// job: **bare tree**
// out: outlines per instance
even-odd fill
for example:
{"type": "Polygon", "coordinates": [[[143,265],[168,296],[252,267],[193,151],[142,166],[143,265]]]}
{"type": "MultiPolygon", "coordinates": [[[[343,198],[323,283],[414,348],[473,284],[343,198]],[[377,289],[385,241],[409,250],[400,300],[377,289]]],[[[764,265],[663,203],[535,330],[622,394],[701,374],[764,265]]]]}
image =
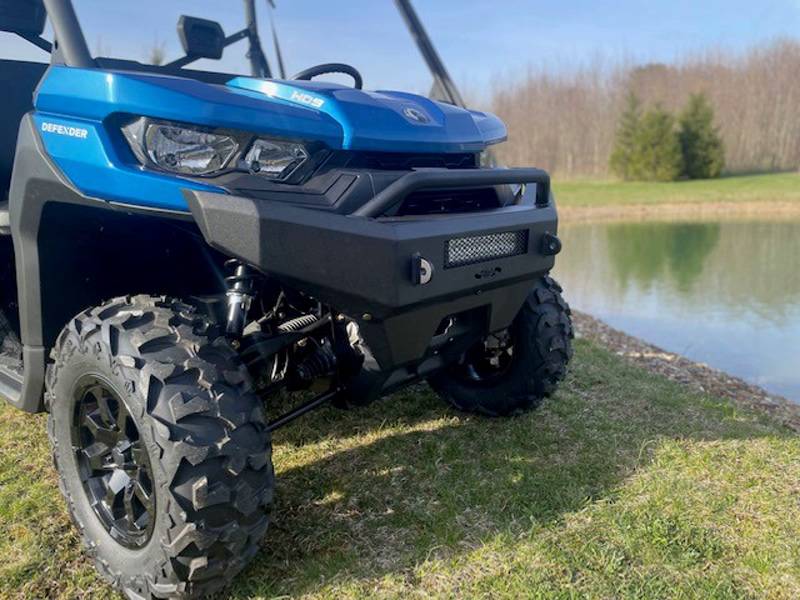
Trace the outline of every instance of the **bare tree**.
{"type": "Polygon", "coordinates": [[[146,61],[150,64],[159,66],[164,64],[166,61],[166,52],[165,43],[156,37],[147,52],[147,56],[146,61]]]}
{"type": "Polygon", "coordinates": [[[674,113],[680,111],[692,94],[705,93],[712,103],[725,145],[727,170],[732,173],[800,169],[800,41],[778,40],[766,45],[753,48],[740,55],[711,51],[689,56],[673,64],[630,65],[624,61],[613,63],[599,59],[579,68],[554,72],[550,69],[531,67],[522,82],[507,82],[496,86],[491,107],[509,124],[510,140],[497,150],[501,160],[510,165],[538,165],[562,177],[606,177],[616,127],[628,92],[634,92],[647,107],[659,104],[674,113]]]}

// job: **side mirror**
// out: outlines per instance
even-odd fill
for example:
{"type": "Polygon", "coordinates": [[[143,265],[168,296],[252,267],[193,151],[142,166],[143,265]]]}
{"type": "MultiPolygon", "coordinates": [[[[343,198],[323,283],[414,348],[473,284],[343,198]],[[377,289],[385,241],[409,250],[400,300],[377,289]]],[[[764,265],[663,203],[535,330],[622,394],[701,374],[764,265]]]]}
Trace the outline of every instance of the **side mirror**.
{"type": "Polygon", "coordinates": [[[39,36],[43,33],[46,19],[46,12],[42,0],[0,0],[0,31],[39,36]]]}
{"type": "Polygon", "coordinates": [[[184,15],[179,18],[178,25],[178,34],[184,51],[187,56],[194,58],[221,59],[225,45],[225,35],[221,26],[218,22],[184,15]]]}

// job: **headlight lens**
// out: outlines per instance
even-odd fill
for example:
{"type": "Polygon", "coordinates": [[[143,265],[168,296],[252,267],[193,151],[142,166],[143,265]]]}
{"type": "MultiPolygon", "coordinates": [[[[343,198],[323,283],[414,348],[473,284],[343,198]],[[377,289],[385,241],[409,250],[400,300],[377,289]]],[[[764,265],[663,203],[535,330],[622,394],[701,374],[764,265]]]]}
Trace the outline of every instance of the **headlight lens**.
{"type": "Polygon", "coordinates": [[[266,138],[256,138],[243,156],[243,150],[255,136],[247,132],[221,131],[173,122],[157,121],[142,117],[122,128],[123,133],[140,163],[173,173],[205,176],[218,174],[228,170],[246,171],[277,181],[284,181],[309,159],[309,152],[302,143],[266,138]]]}
{"type": "Polygon", "coordinates": [[[242,166],[251,172],[259,174],[271,179],[284,179],[289,176],[302,164],[308,159],[308,153],[303,145],[297,143],[260,138],[253,143],[246,155],[242,166]]]}
{"type": "Polygon", "coordinates": [[[235,138],[229,135],[213,132],[203,129],[171,123],[151,121],[147,119],[140,119],[122,129],[137,157],[144,164],[150,163],[165,171],[190,175],[209,175],[222,171],[239,149],[239,145],[235,138]]]}

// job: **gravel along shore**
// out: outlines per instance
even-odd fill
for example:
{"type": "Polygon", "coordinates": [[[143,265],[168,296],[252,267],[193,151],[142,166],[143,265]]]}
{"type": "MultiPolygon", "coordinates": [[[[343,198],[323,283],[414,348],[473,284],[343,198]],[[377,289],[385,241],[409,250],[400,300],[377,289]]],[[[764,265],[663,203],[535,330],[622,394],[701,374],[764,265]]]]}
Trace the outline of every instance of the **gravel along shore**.
{"type": "Polygon", "coordinates": [[[674,381],[687,385],[700,392],[731,400],[738,406],[767,412],[790,429],[800,433],[800,405],[782,397],[773,395],[758,387],[701,363],[697,363],[677,354],[671,353],[614,329],[592,316],[573,310],[573,318],[577,337],[582,337],[593,341],[645,370],[662,375],[674,381]]]}

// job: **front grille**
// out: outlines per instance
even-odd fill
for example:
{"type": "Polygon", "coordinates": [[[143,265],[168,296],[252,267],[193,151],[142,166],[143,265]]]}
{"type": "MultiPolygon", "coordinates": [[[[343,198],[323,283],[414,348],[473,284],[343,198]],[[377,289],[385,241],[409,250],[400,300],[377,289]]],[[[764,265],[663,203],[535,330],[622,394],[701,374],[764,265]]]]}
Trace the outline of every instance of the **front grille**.
{"type": "Polygon", "coordinates": [[[502,258],[520,255],[527,253],[528,247],[528,230],[512,231],[451,239],[446,242],[445,253],[445,268],[451,268],[465,266],[502,258]]]}
{"type": "Polygon", "coordinates": [[[476,155],[471,153],[437,154],[396,153],[378,152],[366,152],[336,151],[336,155],[343,161],[345,166],[352,169],[399,170],[409,170],[423,168],[435,168],[466,169],[478,167],[476,155]]]}
{"type": "Polygon", "coordinates": [[[438,190],[430,190],[414,192],[407,197],[400,206],[397,212],[397,216],[416,216],[438,214],[467,213],[495,209],[501,206],[497,193],[494,188],[482,188],[484,189],[438,190]]]}

